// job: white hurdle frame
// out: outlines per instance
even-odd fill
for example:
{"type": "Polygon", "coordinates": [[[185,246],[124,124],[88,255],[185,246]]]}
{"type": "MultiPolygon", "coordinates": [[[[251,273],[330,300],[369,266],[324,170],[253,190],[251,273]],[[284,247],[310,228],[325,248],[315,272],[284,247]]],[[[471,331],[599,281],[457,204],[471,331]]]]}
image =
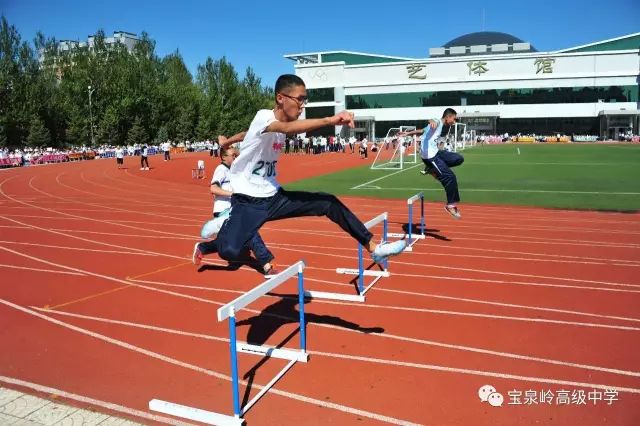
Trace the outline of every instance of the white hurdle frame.
{"type": "Polygon", "coordinates": [[[406,234],[398,233],[391,233],[387,235],[390,237],[406,237],[408,240],[407,245],[404,251],[411,252],[414,244],[418,241],[426,238],[425,231],[424,198],[424,194],[422,191],[407,199],[408,211],[408,229],[406,234]],[[414,202],[420,200],[420,234],[412,234],[413,220],[413,206],[414,202]]]}
{"type": "MultiPolygon", "coordinates": [[[[357,294],[353,295],[341,293],[324,292],[316,291],[306,291],[304,295],[311,298],[361,302],[365,302],[365,294],[380,278],[392,276],[388,270],[388,263],[385,259],[382,271],[372,271],[364,269],[364,250],[362,245],[358,244],[358,269],[348,268],[336,268],[336,274],[357,275],[358,279],[357,294]],[[364,285],[364,276],[372,276],[376,278],[365,288],[364,285]]],[[[388,234],[388,212],[384,212],[364,224],[368,230],[381,222],[383,223],[383,229],[382,242],[387,242],[388,234]]]]}
{"type": "Polygon", "coordinates": [[[233,416],[222,414],[160,400],[154,399],[149,402],[149,409],[175,416],[214,425],[243,425],[245,420],[241,417],[297,362],[308,362],[308,355],[306,351],[306,336],[304,314],[304,283],[303,272],[305,265],[303,261],[298,261],[279,274],[266,281],[218,309],[216,314],[219,322],[229,319],[231,373],[233,404],[233,416]],[[283,349],[267,346],[259,346],[237,341],[236,334],[236,312],[272,290],[295,275],[298,277],[299,324],[300,330],[300,350],[283,349]],[[240,406],[238,368],[237,356],[239,352],[289,360],[288,364],[256,395],[242,407],[240,406]]]}

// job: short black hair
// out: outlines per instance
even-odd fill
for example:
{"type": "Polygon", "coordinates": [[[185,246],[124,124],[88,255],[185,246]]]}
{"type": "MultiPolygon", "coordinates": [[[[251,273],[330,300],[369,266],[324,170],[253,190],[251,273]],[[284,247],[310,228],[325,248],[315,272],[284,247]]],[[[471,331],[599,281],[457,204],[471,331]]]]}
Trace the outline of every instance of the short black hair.
{"type": "Polygon", "coordinates": [[[292,87],[299,86],[306,86],[303,80],[299,77],[295,75],[291,74],[285,74],[278,77],[275,86],[275,94],[280,93],[292,87]]]}
{"type": "Polygon", "coordinates": [[[443,113],[442,118],[444,118],[448,116],[455,115],[457,116],[457,112],[452,108],[446,108],[444,112],[443,113]]]}

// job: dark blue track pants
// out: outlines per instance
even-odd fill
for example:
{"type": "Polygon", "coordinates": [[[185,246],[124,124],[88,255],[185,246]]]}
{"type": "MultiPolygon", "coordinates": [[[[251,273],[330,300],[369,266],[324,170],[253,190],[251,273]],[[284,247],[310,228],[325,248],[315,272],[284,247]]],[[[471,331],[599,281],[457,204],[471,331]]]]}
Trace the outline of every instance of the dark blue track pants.
{"type": "MultiPolygon", "coordinates": [[[[236,194],[231,197],[231,213],[229,218],[223,225],[218,234],[217,239],[200,245],[203,254],[217,252],[221,258],[230,261],[238,260],[247,248],[253,249],[259,228],[266,222],[289,218],[307,216],[326,216],[365,247],[373,236],[360,220],[336,197],[331,194],[319,192],[287,191],[281,188],[274,196],[262,198],[236,194]]],[[[271,261],[272,257],[266,260],[265,254],[253,251],[257,259],[262,264],[271,261]]],[[[291,234],[293,241],[300,241],[291,234]]]]}
{"type": "Polygon", "coordinates": [[[457,179],[451,168],[461,165],[464,161],[463,156],[457,153],[441,150],[431,159],[422,159],[428,169],[435,169],[439,181],[445,189],[448,204],[454,204],[460,201],[457,179]]]}

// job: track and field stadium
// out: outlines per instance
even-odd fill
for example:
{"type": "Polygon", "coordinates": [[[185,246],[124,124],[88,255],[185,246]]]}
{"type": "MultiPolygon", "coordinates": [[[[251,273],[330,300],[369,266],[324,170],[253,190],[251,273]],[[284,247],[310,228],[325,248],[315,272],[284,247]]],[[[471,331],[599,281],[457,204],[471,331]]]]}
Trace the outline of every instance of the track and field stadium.
{"type": "MultiPolygon", "coordinates": [[[[114,158],[0,170],[0,226],[1,320],[0,382],[4,385],[76,407],[86,407],[147,424],[199,423],[158,411],[168,407],[202,420],[216,412],[235,423],[233,394],[247,424],[561,424],[637,424],[640,404],[639,342],[640,188],[637,182],[638,144],[488,144],[464,150],[465,164],[456,170],[461,188],[463,220],[455,221],[442,210],[442,187],[410,166],[394,172],[370,170],[372,160],[347,153],[280,156],[278,174],[286,189],[324,190],[337,194],[364,222],[387,212],[388,233],[407,234],[409,198],[421,191],[425,195],[424,228],[420,229],[419,208],[413,209],[413,234],[425,230],[409,251],[389,260],[388,271],[369,290],[364,301],[306,298],[301,303],[297,269],[275,288],[264,288],[265,279],[249,265],[230,265],[212,255],[197,269],[191,262],[191,249],[212,208],[207,179],[191,179],[190,170],[202,159],[209,171],[217,164],[204,153],[178,153],[170,163],[150,155],[151,171],[140,171],[136,157],[125,157],[125,169],[117,170],[114,158]],[[230,336],[228,319],[219,322],[216,312],[234,306],[235,336],[230,336]],[[237,389],[234,393],[229,341],[237,340],[237,389]],[[293,361],[298,361],[257,401],[253,400],[293,361]]],[[[358,276],[336,273],[337,268],[358,268],[357,243],[325,218],[301,218],[268,223],[260,232],[282,267],[303,262],[303,291],[357,295],[358,276]]],[[[365,255],[363,270],[377,271],[365,255]]],[[[379,277],[364,275],[365,285],[379,277]]],[[[381,222],[371,230],[381,236],[381,222]]]]}

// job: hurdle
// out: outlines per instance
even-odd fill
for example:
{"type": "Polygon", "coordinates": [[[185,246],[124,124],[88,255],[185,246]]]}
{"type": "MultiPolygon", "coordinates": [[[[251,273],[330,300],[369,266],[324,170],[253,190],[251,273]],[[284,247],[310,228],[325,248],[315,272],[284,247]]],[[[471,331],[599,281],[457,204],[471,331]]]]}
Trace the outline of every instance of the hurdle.
{"type": "MultiPolygon", "coordinates": [[[[364,249],[362,245],[358,243],[358,268],[336,268],[336,273],[348,275],[358,275],[357,295],[350,294],[315,291],[305,291],[305,296],[312,298],[359,302],[365,302],[365,295],[373,285],[383,277],[388,277],[391,275],[387,268],[389,262],[385,260],[381,271],[372,271],[364,269],[364,249]],[[374,280],[365,287],[364,280],[364,276],[374,276],[374,280]]],[[[383,233],[381,243],[387,242],[388,234],[388,213],[384,212],[364,224],[367,230],[382,222],[383,224],[383,233]]]]}
{"type": "Polygon", "coordinates": [[[155,411],[187,419],[215,425],[241,425],[245,423],[243,417],[257,401],[297,362],[308,362],[308,355],[306,351],[306,335],[304,313],[304,283],[303,272],[305,265],[303,261],[298,261],[279,274],[240,296],[217,310],[217,318],[219,322],[228,319],[230,340],[229,338],[233,408],[233,416],[223,414],[156,399],[149,401],[149,409],[155,411]],[[300,350],[295,350],[279,348],[264,345],[260,346],[237,341],[236,334],[236,313],[258,298],[264,295],[295,275],[298,279],[299,322],[300,338],[300,350]],[[238,352],[288,360],[288,364],[248,402],[242,408],[240,404],[237,354],[238,352]]]}
{"type": "Polygon", "coordinates": [[[411,251],[414,244],[419,240],[426,238],[425,231],[424,198],[423,192],[420,192],[407,199],[408,211],[408,226],[407,233],[389,233],[390,237],[401,237],[407,238],[407,246],[404,251],[411,251]],[[420,227],[419,225],[420,233],[418,234],[412,234],[413,220],[413,203],[419,200],[420,202],[420,227]]]}

